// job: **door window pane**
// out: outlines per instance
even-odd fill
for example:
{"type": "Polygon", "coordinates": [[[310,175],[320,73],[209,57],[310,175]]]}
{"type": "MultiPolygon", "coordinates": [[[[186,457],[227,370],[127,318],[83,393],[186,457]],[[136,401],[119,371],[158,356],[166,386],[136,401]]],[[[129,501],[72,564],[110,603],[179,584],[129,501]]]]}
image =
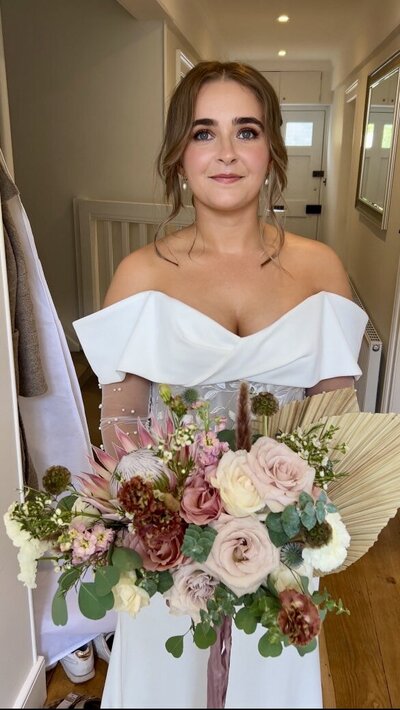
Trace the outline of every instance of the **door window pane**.
{"type": "Polygon", "coordinates": [[[369,149],[372,148],[373,143],[374,129],[374,124],[370,122],[367,126],[366,134],[365,139],[365,149],[369,149]]]}
{"type": "Polygon", "coordinates": [[[392,140],[392,135],[393,125],[391,124],[385,124],[383,128],[382,140],[381,147],[383,149],[390,149],[392,140]]]}
{"type": "Polygon", "coordinates": [[[313,128],[313,122],[286,122],[285,141],[286,146],[312,146],[313,128]]]}

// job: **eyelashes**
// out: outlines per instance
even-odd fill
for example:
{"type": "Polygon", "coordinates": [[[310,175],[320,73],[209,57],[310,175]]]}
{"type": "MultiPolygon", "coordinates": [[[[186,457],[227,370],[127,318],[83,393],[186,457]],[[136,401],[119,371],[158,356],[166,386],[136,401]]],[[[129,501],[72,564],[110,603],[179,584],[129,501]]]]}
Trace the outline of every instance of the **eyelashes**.
{"type": "MultiPolygon", "coordinates": [[[[236,136],[241,140],[253,140],[257,138],[260,134],[260,132],[253,128],[240,128],[236,136]]],[[[208,129],[200,129],[193,134],[192,139],[198,142],[207,142],[211,140],[215,137],[213,133],[208,129]]]]}

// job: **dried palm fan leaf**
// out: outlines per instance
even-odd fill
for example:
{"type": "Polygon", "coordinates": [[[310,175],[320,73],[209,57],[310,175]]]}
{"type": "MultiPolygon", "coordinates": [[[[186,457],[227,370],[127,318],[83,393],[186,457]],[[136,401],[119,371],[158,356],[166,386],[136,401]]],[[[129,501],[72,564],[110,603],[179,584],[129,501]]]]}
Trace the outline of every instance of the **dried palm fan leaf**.
{"type": "Polygon", "coordinates": [[[255,423],[259,432],[275,437],[278,431],[289,432],[299,426],[305,428],[322,422],[326,428],[332,425],[338,428],[331,442],[331,447],[344,442],[347,447],[347,453],[340,456],[335,468],[336,472],[346,472],[346,476],[330,483],[327,492],[329,497],[338,509],[351,537],[351,542],[345,562],[333,572],[340,572],[364,555],[375,542],[379,534],[400,507],[400,414],[391,413],[387,414],[359,412],[356,393],[351,387],[308,397],[301,401],[296,401],[284,406],[275,414],[269,417],[257,417],[255,423]]]}
{"type": "Polygon", "coordinates": [[[331,442],[332,446],[342,442],[346,443],[349,451],[341,457],[335,471],[346,472],[346,476],[330,483],[327,493],[329,497],[337,507],[351,537],[351,542],[345,562],[333,572],[338,572],[354,563],[372,547],[382,530],[400,507],[400,414],[391,413],[387,414],[359,412],[327,417],[322,420],[327,428],[331,425],[339,427],[331,442]]]}
{"type": "Polygon", "coordinates": [[[346,412],[358,412],[359,410],[356,393],[353,388],[343,388],[307,397],[302,400],[295,400],[282,407],[274,414],[268,417],[259,416],[254,418],[253,424],[253,428],[255,432],[266,434],[274,438],[278,431],[290,432],[298,426],[307,426],[317,422],[325,416],[342,414],[346,412]]]}

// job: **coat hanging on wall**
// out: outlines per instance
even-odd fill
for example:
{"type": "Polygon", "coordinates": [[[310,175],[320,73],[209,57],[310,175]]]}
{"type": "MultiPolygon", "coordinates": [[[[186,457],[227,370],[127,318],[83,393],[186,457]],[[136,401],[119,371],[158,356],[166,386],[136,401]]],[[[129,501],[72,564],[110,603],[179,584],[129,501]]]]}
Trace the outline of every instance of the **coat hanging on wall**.
{"type": "MultiPolygon", "coordinates": [[[[15,279],[15,266],[11,257],[17,251],[24,286],[19,288],[26,298],[25,308],[31,308],[33,329],[17,356],[17,361],[21,366],[19,374],[20,388],[18,399],[19,410],[25,433],[27,449],[40,483],[42,476],[48,467],[55,464],[65,465],[74,475],[88,469],[87,455],[91,452],[89,435],[83,402],[78,380],[66,339],[51,296],[37,252],[31,227],[16,187],[9,172],[2,152],[0,150],[0,188],[6,221],[5,225],[8,235],[12,233],[16,247],[10,253],[11,245],[7,247],[10,259],[10,281],[15,279]]],[[[57,577],[51,563],[40,563],[36,589],[33,595],[38,654],[45,656],[47,666],[104,631],[112,631],[115,626],[115,614],[110,614],[100,621],[83,620],[75,605],[67,627],[60,634],[60,629],[53,624],[51,617],[51,602],[57,586],[57,577]]],[[[24,317],[19,316],[19,325],[26,320],[26,312],[24,317]]],[[[72,599],[71,611],[76,600],[72,599]]]]}

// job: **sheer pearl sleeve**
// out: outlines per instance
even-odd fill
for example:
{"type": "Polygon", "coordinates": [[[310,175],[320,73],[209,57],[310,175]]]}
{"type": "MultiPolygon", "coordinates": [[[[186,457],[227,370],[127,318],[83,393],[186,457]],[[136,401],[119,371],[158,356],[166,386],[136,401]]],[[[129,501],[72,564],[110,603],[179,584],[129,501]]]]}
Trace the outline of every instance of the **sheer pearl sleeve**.
{"type": "Polygon", "coordinates": [[[144,424],[149,415],[150,403],[150,381],[132,374],[127,374],[122,382],[102,385],[102,397],[100,427],[104,448],[110,455],[114,455],[113,443],[119,444],[115,431],[115,424],[131,437],[136,442],[137,422],[140,417],[144,424]]]}

